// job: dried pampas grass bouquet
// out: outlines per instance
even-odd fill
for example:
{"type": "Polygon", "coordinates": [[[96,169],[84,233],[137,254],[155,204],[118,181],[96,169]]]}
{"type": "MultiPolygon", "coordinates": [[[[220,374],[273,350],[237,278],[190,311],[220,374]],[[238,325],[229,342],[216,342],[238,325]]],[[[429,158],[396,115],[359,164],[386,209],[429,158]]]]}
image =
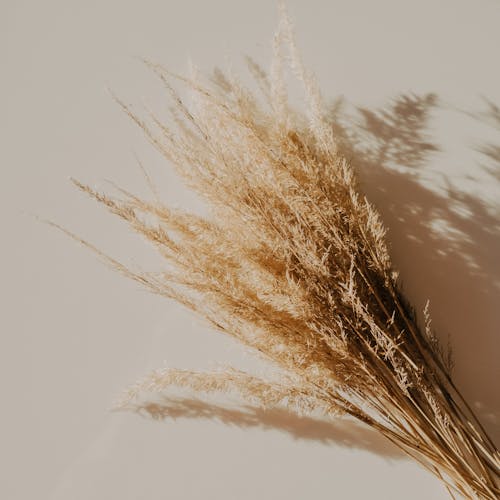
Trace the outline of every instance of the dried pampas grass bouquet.
{"type": "Polygon", "coordinates": [[[76,185],[129,224],[157,248],[166,266],[157,272],[136,272],[94,249],[113,267],[155,293],[178,302],[205,318],[214,328],[233,337],[275,366],[282,373],[277,380],[266,380],[235,368],[210,372],[167,369],[154,371],[128,391],[121,405],[138,407],[141,393],[162,392],[173,386],[208,393],[236,393],[253,405],[284,406],[301,414],[346,415],[361,421],[384,436],[442,480],[451,495],[485,499],[498,499],[499,453],[451,379],[449,358],[441,350],[428,325],[418,326],[414,312],[401,294],[385,240],[385,230],[379,214],[359,190],[352,166],[342,154],[314,82],[297,53],[290,23],[284,10],[274,40],[274,55],[269,75],[250,59],[248,65],[261,95],[257,97],[233,76],[217,72],[208,80],[175,76],[156,64],[147,63],[164,84],[175,105],[171,128],[152,113],[146,122],[116,99],[154,145],[192,188],[209,203],[211,216],[206,218],[165,206],[158,198],[152,203],[121,189],[115,198],[75,181],[76,185]],[[302,85],[308,109],[303,115],[290,107],[284,73],[289,68],[302,85]],[[172,81],[180,81],[192,94],[189,106],[172,88],[172,81]]]}

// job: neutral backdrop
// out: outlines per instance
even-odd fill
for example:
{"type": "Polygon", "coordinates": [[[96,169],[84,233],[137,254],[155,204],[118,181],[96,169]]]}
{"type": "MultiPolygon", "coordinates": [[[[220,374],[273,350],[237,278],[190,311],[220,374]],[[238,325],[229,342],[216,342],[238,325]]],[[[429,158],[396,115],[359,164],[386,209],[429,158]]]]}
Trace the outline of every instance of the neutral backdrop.
{"type": "MultiPolygon", "coordinates": [[[[331,424],[273,412],[258,412],[244,418],[236,413],[179,411],[179,418],[155,421],[137,415],[108,412],[119,392],[155,366],[204,367],[216,361],[252,365],[250,356],[176,305],[153,296],[103,266],[95,256],[64,235],[38,221],[37,217],[56,221],[124,261],[152,267],[158,262],[148,246],[71,186],[70,176],[106,189],[106,178],[143,195],[148,191],[134,158],[138,156],[150,171],[162,196],[170,203],[189,208],[196,202],[108,95],[108,86],[140,110],[141,102],[162,112],[169,103],[152,74],[137,59],[144,56],[183,73],[191,60],[207,73],[216,65],[242,68],[242,55],[249,54],[267,68],[277,19],[276,2],[260,0],[140,0],[4,0],[0,1],[1,105],[1,348],[0,498],[10,499],[228,499],[438,499],[448,497],[439,482],[368,430],[345,421],[331,424]]],[[[304,60],[316,74],[327,103],[343,95],[347,110],[364,109],[354,120],[380,151],[389,140],[393,156],[384,154],[359,166],[365,190],[380,210],[389,229],[391,250],[406,292],[419,312],[429,298],[433,324],[440,338],[454,345],[456,381],[498,443],[499,432],[500,208],[500,68],[498,62],[500,3],[496,0],[288,1],[304,60]],[[403,122],[391,121],[391,103],[403,94],[410,103],[431,92],[439,100],[425,103],[429,128],[421,129],[403,109],[403,122]],[[369,127],[362,120],[376,110],[388,111],[369,127]]]]}

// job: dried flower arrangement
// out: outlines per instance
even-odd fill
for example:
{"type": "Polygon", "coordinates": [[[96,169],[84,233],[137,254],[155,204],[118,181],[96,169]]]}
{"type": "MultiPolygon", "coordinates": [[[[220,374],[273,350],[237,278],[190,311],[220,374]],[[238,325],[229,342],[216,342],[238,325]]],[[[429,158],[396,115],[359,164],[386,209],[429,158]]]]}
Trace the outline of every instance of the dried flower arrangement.
{"type": "Polygon", "coordinates": [[[160,392],[173,385],[206,393],[235,392],[253,405],[282,406],[301,413],[320,412],[327,416],[350,415],[382,434],[446,483],[450,496],[455,492],[469,498],[498,499],[499,453],[450,377],[450,361],[431,332],[428,310],[424,327],[418,326],[415,314],[401,293],[386,245],[384,227],[376,210],[361,193],[352,167],[342,154],[313,77],[305,70],[296,48],[290,23],[284,9],[274,41],[274,55],[269,77],[252,59],[247,62],[267,106],[233,76],[219,72],[207,83],[174,75],[157,65],[146,63],[160,78],[176,104],[175,131],[153,115],[147,124],[118,99],[125,112],[143,129],[148,139],[176,168],[188,185],[210,202],[210,219],[166,207],[160,200],[147,201],[123,190],[116,199],[75,181],[76,185],[125,221],[159,250],[167,265],[161,272],[135,272],[87,244],[120,272],[159,295],[173,299],[206,318],[213,328],[232,336],[279,368],[281,375],[278,381],[266,380],[237,369],[209,372],[168,369],[154,371],[128,391],[122,405],[131,405],[142,392],[160,392]],[[286,63],[302,84],[308,107],[307,116],[293,110],[289,103],[284,73],[286,63]],[[170,84],[174,77],[192,90],[192,102],[188,107],[170,84]]]}

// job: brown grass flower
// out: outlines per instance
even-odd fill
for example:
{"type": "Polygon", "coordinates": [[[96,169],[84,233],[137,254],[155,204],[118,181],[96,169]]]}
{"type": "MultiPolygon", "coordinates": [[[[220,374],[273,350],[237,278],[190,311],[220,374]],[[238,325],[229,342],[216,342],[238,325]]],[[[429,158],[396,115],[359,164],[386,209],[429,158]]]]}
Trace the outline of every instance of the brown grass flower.
{"type": "Polygon", "coordinates": [[[385,240],[385,230],[378,213],[360,191],[353,169],[340,150],[313,77],[306,71],[297,52],[289,20],[284,12],[274,40],[274,56],[269,76],[251,59],[247,63],[261,93],[260,97],[241,84],[235,76],[216,71],[210,81],[174,76],[158,65],[147,63],[163,82],[176,107],[173,129],[152,114],[146,122],[118,99],[125,111],[143,130],[150,141],[177,170],[191,188],[203,196],[212,209],[208,218],[167,207],[159,200],[147,201],[121,189],[117,197],[100,193],[76,181],[76,185],[129,224],[156,247],[165,260],[165,269],[155,272],[136,272],[102,254],[116,269],[158,294],[177,301],[205,318],[216,329],[235,338],[272,363],[282,373],[278,380],[266,380],[234,368],[211,372],[198,372],[176,369],[156,370],[129,390],[121,404],[127,406],[144,392],[160,392],[173,385],[205,393],[221,392],[236,393],[250,404],[269,407],[284,406],[302,414],[349,415],[378,431],[436,475],[453,491],[470,498],[498,498],[499,453],[451,380],[449,356],[443,354],[430,330],[428,312],[425,326],[418,326],[415,315],[400,291],[385,240]],[[303,86],[308,112],[301,114],[289,104],[284,73],[287,64],[303,86]],[[188,107],[171,85],[175,78],[191,90],[193,100],[188,107]]]}

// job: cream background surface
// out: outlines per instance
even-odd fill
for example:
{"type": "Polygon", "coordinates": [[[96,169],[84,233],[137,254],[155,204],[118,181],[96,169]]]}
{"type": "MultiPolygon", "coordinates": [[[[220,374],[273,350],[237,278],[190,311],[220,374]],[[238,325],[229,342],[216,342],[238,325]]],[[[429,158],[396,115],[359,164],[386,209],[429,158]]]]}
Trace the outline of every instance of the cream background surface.
{"type": "MultiPolygon", "coordinates": [[[[196,207],[196,202],[110,98],[106,86],[140,107],[141,99],[154,109],[166,108],[165,96],[152,75],[136,60],[139,55],[158,61],[177,71],[186,71],[190,57],[203,71],[231,60],[239,70],[241,54],[249,53],[266,67],[277,15],[274,1],[170,0],[2,1],[0,5],[1,98],[1,197],[1,356],[0,497],[7,499],[331,499],[439,499],[448,497],[439,482],[366,430],[347,423],[329,425],[264,413],[246,425],[225,425],[212,418],[184,418],[155,422],[136,415],[107,412],[119,392],[153,367],[168,365],[201,368],[217,360],[252,366],[253,361],[234,344],[211,331],[179,307],[148,294],[101,265],[96,258],[63,235],[36,220],[34,215],[57,221],[117,257],[151,265],[157,260],[148,248],[111,217],[71,188],[69,176],[106,189],[105,178],[140,193],[148,193],[134,160],[134,152],[147,165],[166,200],[184,207],[196,207]]],[[[434,328],[455,347],[455,378],[496,440],[499,436],[500,207],[500,155],[483,155],[480,148],[500,145],[500,134],[491,115],[470,116],[488,109],[483,97],[500,106],[500,71],[498,63],[500,4],[497,0],[456,1],[288,1],[305,62],[316,74],[327,101],[342,94],[349,102],[370,108],[382,106],[399,93],[437,93],[442,105],[434,111],[430,130],[441,151],[429,156],[410,180],[404,168],[366,183],[366,191],[380,209],[388,225],[395,265],[400,269],[407,294],[419,311],[430,297],[434,328]]]]}

